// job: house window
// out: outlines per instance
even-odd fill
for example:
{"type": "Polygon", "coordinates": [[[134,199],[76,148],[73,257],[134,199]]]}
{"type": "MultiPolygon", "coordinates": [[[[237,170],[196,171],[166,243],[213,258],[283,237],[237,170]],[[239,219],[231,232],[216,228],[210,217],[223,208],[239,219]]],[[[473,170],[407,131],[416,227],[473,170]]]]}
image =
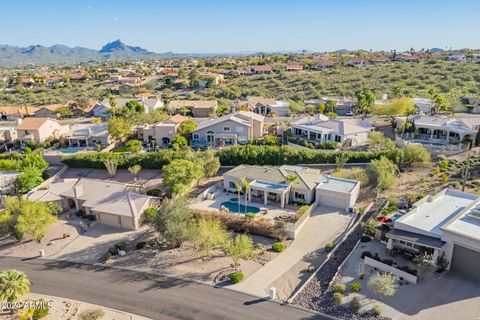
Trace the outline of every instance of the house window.
{"type": "Polygon", "coordinates": [[[231,181],[229,183],[229,188],[234,189],[236,189],[235,182],[231,181]]]}
{"type": "Polygon", "coordinates": [[[200,138],[198,133],[195,133],[192,135],[193,139],[198,140],[200,138]]]}
{"type": "Polygon", "coordinates": [[[335,142],[341,142],[341,136],[335,135],[335,142]]]}
{"type": "Polygon", "coordinates": [[[294,195],[295,199],[303,201],[305,201],[305,194],[303,193],[298,192],[294,192],[294,195]]]}
{"type": "Polygon", "coordinates": [[[225,126],[223,129],[224,132],[230,132],[231,130],[232,129],[228,126],[225,126]]]}

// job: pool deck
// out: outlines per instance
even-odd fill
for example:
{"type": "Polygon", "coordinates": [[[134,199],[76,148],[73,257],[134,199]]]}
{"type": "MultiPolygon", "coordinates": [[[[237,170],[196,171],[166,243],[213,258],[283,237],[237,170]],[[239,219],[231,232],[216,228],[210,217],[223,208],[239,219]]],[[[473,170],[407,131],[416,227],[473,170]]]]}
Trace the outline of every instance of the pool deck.
{"type": "MultiPolygon", "coordinates": [[[[255,201],[249,201],[246,206],[251,206],[258,207],[262,213],[266,209],[267,213],[261,217],[269,219],[273,220],[276,217],[280,216],[286,213],[294,213],[301,207],[297,205],[288,205],[282,209],[279,202],[270,202],[265,206],[263,202],[255,201]]],[[[204,200],[200,202],[191,204],[189,208],[201,210],[219,211],[221,206],[223,202],[227,202],[234,198],[238,198],[238,195],[233,193],[227,193],[222,191],[218,194],[216,198],[212,200],[204,200]]],[[[241,205],[245,205],[245,198],[241,194],[241,205]]]]}

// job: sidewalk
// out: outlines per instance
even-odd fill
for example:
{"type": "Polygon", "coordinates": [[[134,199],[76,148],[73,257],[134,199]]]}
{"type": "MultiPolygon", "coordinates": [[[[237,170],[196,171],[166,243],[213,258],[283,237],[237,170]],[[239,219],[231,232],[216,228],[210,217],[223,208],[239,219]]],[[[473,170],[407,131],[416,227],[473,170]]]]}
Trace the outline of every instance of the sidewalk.
{"type": "MultiPolygon", "coordinates": [[[[268,296],[268,289],[277,279],[281,277],[299,262],[308,253],[318,250],[334,239],[344,231],[347,225],[350,220],[351,216],[345,213],[340,213],[337,208],[318,206],[301,231],[299,235],[285,251],[269,262],[262,268],[244,281],[236,285],[229,287],[230,289],[260,297],[264,297],[268,296]]],[[[294,271],[296,274],[299,270],[294,271]]]]}

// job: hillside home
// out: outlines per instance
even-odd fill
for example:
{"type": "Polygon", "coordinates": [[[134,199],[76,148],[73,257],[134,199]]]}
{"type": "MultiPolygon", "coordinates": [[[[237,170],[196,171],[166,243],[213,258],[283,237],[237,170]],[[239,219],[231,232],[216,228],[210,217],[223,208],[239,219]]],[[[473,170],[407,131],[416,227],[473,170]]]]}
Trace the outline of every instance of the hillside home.
{"type": "Polygon", "coordinates": [[[63,126],[55,120],[48,118],[44,118],[28,117],[24,119],[17,119],[17,125],[15,129],[17,132],[18,140],[24,143],[32,141],[36,143],[36,144],[40,144],[50,137],[57,138],[57,139],[64,134],[68,130],[68,126],[63,126]]]}
{"type": "Polygon", "coordinates": [[[38,109],[37,107],[27,106],[0,106],[0,116],[1,120],[5,120],[10,121],[14,120],[28,116],[33,116],[38,109]]]}
{"type": "Polygon", "coordinates": [[[411,101],[416,104],[415,105],[417,113],[421,113],[428,114],[432,112],[432,110],[433,104],[432,99],[424,98],[412,98],[411,101]]]}
{"type": "Polygon", "coordinates": [[[218,102],[214,100],[171,100],[167,108],[170,113],[175,114],[182,114],[185,116],[189,115],[195,118],[209,118],[216,110],[218,106],[218,102]]]}
{"type": "Polygon", "coordinates": [[[0,126],[0,141],[1,143],[10,142],[16,141],[18,137],[17,135],[17,131],[15,130],[15,126],[6,125],[4,126],[0,126]]]}
{"type": "Polygon", "coordinates": [[[478,195],[470,194],[447,188],[434,196],[430,195],[413,204],[413,208],[394,222],[393,229],[386,234],[387,244],[387,249],[391,250],[396,248],[409,251],[413,253],[426,252],[433,255],[433,261],[436,262],[437,257],[444,257],[448,263],[447,269],[458,272],[475,279],[480,280],[480,199],[478,195]]]}
{"type": "Polygon", "coordinates": [[[164,121],[151,125],[147,125],[143,127],[138,130],[139,137],[146,143],[151,143],[158,146],[164,147],[168,147],[171,143],[174,137],[177,133],[179,127],[181,123],[189,119],[190,118],[177,114],[164,121]]]}
{"type": "Polygon", "coordinates": [[[200,123],[192,133],[192,138],[191,145],[195,147],[207,147],[205,146],[217,147],[247,143],[251,139],[263,137],[264,121],[264,117],[251,112],[239,111],[240,112],[231,113],[227,115],[200,123]]]}
{"type": "Polygon", "coordinates": [[[251,72],[254,74],[271,74],[273,71],[273,66],[269,65],[256,65],[258,66],[254,66],[251,68],[251,72]]]}
{"type": "Polygon", "coordinates": [[[288,63],[286,64],[285,65],[285,71],[302,71],[304,67],[305,66],[301,63],[288,63]]]}
{"type": "Polygon", "coordinates": [[[58,118],[59,114],[58,115],[58,110],[66,106],[62,104],[52,104],[50,105],[40,106],[36,112],[35,110],[35,117],[46,118],[58,118]]]}
{"type": "Polygon", "coordinates": [[[278,101],[274,99],[255,96],[248,96],[246,99],[240,100],[232,103],[232,107],[238,107],[239,109],[243,107],[252,112],[265,116],[270,115],[274,115],[280,117],[286,117],[290,115],[290,111],[288,102],[284,101],[278,101]]]}
{"type": "Polygon", "coordinates": [[[279,167],[261,166],[241,165],[223,174],[224,181],[223,184],[224,191],[237,192],[235,183],[242,185],[241,180],[243,177],[249,181],[250,185],[247,197],[249,201],[259,200],[266,205],[271,202],[279,202],[281,209],[291,202],[303,204],[311,204],[315,202],[318,204],[337,208],[346,209],[353,206],[358,198],[360,187],[360,182],[352,180],[342,179],[324,175],[319,170],[305,167],[284,165],[279,167]],[[289,176],[296,177],[292,183],[288,181],[289,176]]]}
{"type": "MultiPolygon", "coordinates": [[[[116,108],[119,109],[125,107],[127,103],[133,100],[138,102],[143,105],[145,113],[150,113],[159,108],[161,108],[164,106],[164,102],[154,97],[146,98],[143,97],[138,99],[136,98],[115,98],[116,108]]],[[[110,117],[111,113],[110,99],[106,99],[101,102],[97,103],[92,109],[93,116],[95,117],[106,118],[110,117]]]]}
{"type": "Polygon", "coordinates": [[[130,185],[117,182],[83,178],[79,179],[66,179],[50,184],[47,190],[41,190],[33,191],[28,194],[28,198],[31,200],[47,202],[55,202],[65,211],[77,210],[82,210],[88,215],[94,216],[99,223],[127,230],[135,230],[139,228],[141,221],[143,212],[151,205],[152,198],[132,191],[130,185]]]}
{"type": "Polygon", "coordinates": [[[65,134],[64,138],[68,143],[70,147],[95,147],[98,143],[103,147],[110,145],[114,140],[109,133],[108,128],[108,123],[101,123],[97,124],[89,123],[78,123],[80,124],[75,124],[70,127],[69,131],[65,134]]]}
{"type": "MultiPolygon", "coordinates": [[[[426,116],[418,115],[408,119],[414,123],[415,132],[407,132],[397,136],[397,140],[400,140],[424,144],[432,147],[458,146],[458,149],[463,151],[468,150],[470,146],[470,142],[476,142],[480,125],[480,117],[458,117],[436,116],[426,116]]],[[[406,117],[397,117],[395,121],[398,128],[403,128],[406,117]]]]}
{"type": "Polygon", "coordinates": [[[20,173],[19,172],[5,171],[0,171],[0,195],[12,195],[15,193],[16,189],[16,182],[18,177],[20,173]]]}
{"type": "Polygon", "coordinates": [[[298,119],[293,122],[290,130],[293,136],[297,138],[302,138],[311,142],[335,142],[349,146],[354,146],[365,145],[368,140],[368,134],[374,130],[374,128],[367,120],[357,119],[331,119],[321,113],[314,116],[306,116],[298,119]]]}
{"type": "Polygon", "coordinates": [[[304,100],[304,105],[312,105],[317,108],[319,104],[326,104],[330,101],[336,102],[335,110],[335,114],[344,116],[347,115],[351,115],[355,109],[357,101],[355,98],[340,96],[336,97],[323,97],[318,99],[314,99],[304,100]]]}

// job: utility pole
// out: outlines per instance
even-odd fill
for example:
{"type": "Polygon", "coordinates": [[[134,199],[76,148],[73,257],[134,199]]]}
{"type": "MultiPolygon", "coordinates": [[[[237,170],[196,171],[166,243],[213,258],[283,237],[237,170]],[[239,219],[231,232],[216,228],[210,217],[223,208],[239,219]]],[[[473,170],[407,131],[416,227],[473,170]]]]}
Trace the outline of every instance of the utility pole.
{"type": "Polygon", "coordinates": [[[470,161],[471,153],[469,150],[468,156],[466,161],[467,161],[466,165],[465,165],[463,173],[463,177],[462,192],[464,192],[466,187],[466,183],[469,175],[470,167],[470,161]]]}

